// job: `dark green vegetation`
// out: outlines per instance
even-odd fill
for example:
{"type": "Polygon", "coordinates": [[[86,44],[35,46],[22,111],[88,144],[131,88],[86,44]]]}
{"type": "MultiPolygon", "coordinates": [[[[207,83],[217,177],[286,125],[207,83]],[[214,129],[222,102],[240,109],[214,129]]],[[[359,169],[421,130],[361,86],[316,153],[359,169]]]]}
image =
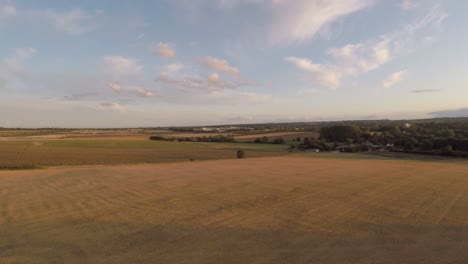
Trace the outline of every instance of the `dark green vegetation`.
{"type": "Polygon", "coordinates": [[[0,141],[0,169],[29,169],[41,166],[84,165],[106,165],[175,162],[182,161],[236,158],[238,148],[247,151],[249,157],[262,157],[282,155],[287,153],[287,146],[249,144],[243,143],[213,143],[191,142],[175,142],[140,140],[43,140],[39,141],[24,140],[20,141],[0,141]]]}
{"type": "MultiPolygon", "coordinates": [[[[468,157],[468,119],[445,119],[439,120],[394,121],[371,121],[337,122],[329,124],[322,123],[316,127],[320,130],[320,139],[299,138],[291,145],[291,149],[295,149],[306,150],[311,149],[323,151],[327,151],[338,150],[342,152],[366,152],[371,151],[396,152],[414,154],[455,157],[464,158],[468,157]]],[[[261,139],[258,139],[258,143],[262,143],[261,139]]]]}
{"type": "Polygon", "coordinates": [[[213,136],[192,137],[173,137],[153,136],[149,137],[150,140],[163,141],[169,141],[188,142],[205,142],[226,143],[233,143],[237,141],[233,138],[233,137],[221,135],[217,135],[213,136]]]}

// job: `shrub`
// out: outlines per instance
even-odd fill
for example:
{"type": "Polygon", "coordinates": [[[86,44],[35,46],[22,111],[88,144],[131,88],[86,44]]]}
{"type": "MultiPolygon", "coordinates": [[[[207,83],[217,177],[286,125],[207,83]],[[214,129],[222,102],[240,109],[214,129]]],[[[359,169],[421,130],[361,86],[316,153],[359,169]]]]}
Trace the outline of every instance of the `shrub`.
{"type": "Polygon", "coordinates": [[[282,138],[278,138],[274,140],[273,143],[274,144],[285,144],[285,140],[282,138]]]}
{"type": "Polygon", "coordinates": [[[245,151],[243,150],[238,150],[237,153],[237,157],[238,159],[242,159],[245,158],[245,151]]]}

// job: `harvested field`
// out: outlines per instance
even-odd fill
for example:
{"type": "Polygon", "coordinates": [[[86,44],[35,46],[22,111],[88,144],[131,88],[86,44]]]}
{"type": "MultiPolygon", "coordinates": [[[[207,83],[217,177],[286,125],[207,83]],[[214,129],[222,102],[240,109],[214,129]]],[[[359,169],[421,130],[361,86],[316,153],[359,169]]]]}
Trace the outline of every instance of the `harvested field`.
{"type": "Polygon", "coordinates": [[[299,157],[276,157],[241,160],[226,160],[150,165],[56,169],[8,172],[0,172],[0,263],[339,263],[379,264],[402,263],[468,263],[468,165],[406,161],[319,159],[299,157]]]}
{"type": "Polygon", "coordinates": [[[14,167],[29,166],[42,166],[99,165],[108,165],[154,163],[175,162],[193,160],[205,160],[235,158],[237,149],[245,149],[247,157],[262,157],[283,155],[287,154],[287,146],[262,145],[254,144],[230,143],[173,142],[142,140],[116,140],[111,138],[106,140],[35,140],[0,141],[0,169],[10,166],[14,167]]]}

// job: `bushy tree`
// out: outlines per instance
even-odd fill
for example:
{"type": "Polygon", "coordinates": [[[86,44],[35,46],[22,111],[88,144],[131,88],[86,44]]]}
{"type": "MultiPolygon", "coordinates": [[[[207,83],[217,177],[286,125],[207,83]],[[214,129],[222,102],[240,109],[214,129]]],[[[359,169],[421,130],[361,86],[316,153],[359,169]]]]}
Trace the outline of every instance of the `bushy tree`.
{"type": "Polygon", "coordinates": [[[274,140],[273,143],[274,144],[285,144],[285,140],[282,138],[278,138],[274,140]]]}
{"type": "Polygon", "coordinates": [[[324,127],[320,129],[320,136],[321,138],[331,142],[346,142],[347,139],[357,139],[361,136],[361,132],[360,128],[355,125],[336,125],[334,126],[324,127]]]}

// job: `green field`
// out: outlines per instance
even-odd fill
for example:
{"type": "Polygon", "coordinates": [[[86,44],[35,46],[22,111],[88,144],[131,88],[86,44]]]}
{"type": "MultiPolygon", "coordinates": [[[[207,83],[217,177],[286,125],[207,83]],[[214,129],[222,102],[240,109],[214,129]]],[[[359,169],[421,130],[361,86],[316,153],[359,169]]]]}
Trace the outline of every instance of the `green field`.
{"type": "Polygon", "coordinates": [[[209,143],[187,142],[173,142],[141,140],[40,140],[36,141],[30,140],[20,140],[18,141],[0,141],[0,169],[17,168],[28,168],[54,166],[97,165],[106,165],[152,163],[176,162],[185,161],[235,158],[237,149],[242,149],[246,151],[246,157],[262,157],[283,155],[287,153],[287,145],[269,145],[238,143],[209,143]]]}

